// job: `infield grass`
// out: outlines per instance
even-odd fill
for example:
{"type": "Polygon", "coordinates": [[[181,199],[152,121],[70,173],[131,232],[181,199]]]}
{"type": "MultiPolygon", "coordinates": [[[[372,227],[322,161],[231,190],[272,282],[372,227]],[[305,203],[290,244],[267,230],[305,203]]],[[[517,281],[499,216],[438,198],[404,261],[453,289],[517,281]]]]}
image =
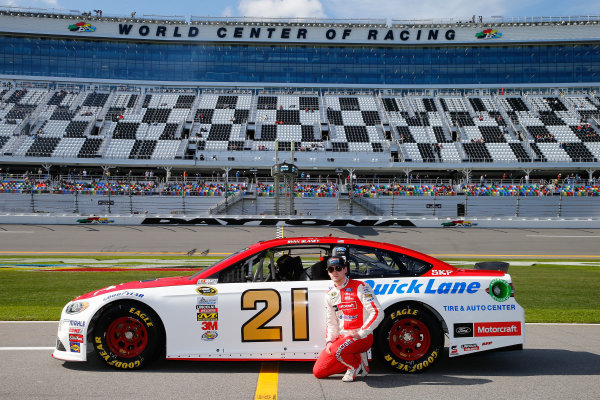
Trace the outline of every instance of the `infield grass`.
{"type": "MultiPolygon", "coordinates": [[[[553,260],[543,260],[543,264],[528,266],[511,266],[509,270],[515,287],[517,301],[525,308],[526,322],[596,323],[600,323],[600,266],[588,265],[560,265],[548,264],[553,260]]],[[[195,272],[167,271],[108,271],[76,272],[13,270],[0,269],[0,320],[58,320],[63,306],[76,296],[114,284],[151,278],[190,275],[195,272]]],[[[18,265],[37,264],[43,259],[63,259],[68,264],[70,259],[84,257],[26,257],[0,257],[0,263],[7,263],[9,259],[19,258],[23,261],[18,265]]],[[[147,257],[153,260],[180,260],[182,264],[189,265],[190,257],[166,256],[168,257],[147,257]]],[[[217,257],[194,257],[198,265],[212,264],[217,257]]],[[[129,257],[92,257],[97,260],[124,259],[129,257]]],[[[131,257],[131,265],[138,265],[143,262],[135,261],[146,257],[131,257]]],[[[572,261],[582,263],[582,260],[561,260],[554,262],[565,262],[572,261]]],[[[489,261],[489,259],[481,260],[472,259],[469,261],[489,261]]],[[[123,265],[122,260],[114,264],[123,265]]]]}

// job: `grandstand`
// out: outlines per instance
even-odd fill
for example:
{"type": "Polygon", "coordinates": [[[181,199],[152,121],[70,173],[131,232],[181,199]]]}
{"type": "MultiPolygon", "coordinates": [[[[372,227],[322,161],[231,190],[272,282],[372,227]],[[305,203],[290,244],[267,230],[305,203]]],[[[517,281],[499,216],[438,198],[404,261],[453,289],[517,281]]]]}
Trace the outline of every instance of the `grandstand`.
{"type": "MultiPolygon", "coordinates": [[[[600,167],[600,47],[600,18],[596,16],[553,18],[490,18],[455,20],[364,20],[340,21],[287,19],[138,17],[82,14],[78,12],[0,7],[0,167],[16,174],[44,168],[53,192],[90,190],[84,185],[99,185],[98,180],[71,180],[69,189],[60,188],[71,169],[103,172],[103,178],[130,170],[137,174],[150,169],[162,180],[142,190],[160,193],[212,193],[213,197],[269,197],[269,171],[275,163],[286,159],[313,176],[331,176],[332,184],[306,179],[295,193],[316,193],[330,213],[349,211],[347,204],[340,205],[340,193],[363,198],[366,191],[380,197],[410,192],[410,178],[417,173],[432,179],[424,191],[441,195],[437,178],[449,181],[443,192],[471,195],[480,192],[472,183],[514,173],[515,181],[505,187],[482,185],[488,193],[517,193],[526,197],[529,180],[581,175],[586,193],[597,193],[592,184],[600,167]],[[195,187],[173,181],[184,174],[216,177],[224,173],[226,178],[214,188],[215,179],[195,187]],[[387,189],[357,186],[354,175],[387,177],[387,189]],[[242,171],[245,187],[227,184],[233,171],[242,171]]],[[[31,183],[6,176],[2,187],[26,185],[33,194],[31,183]]],[[[104,181],[108,191],[117,193],[124,180],[104,181]]],[[[363,213],[377,213],[375,205],[355,205],[363,213]]],[[[200,213],[215,212],[216,203],[198,208],[200,213]]]]}

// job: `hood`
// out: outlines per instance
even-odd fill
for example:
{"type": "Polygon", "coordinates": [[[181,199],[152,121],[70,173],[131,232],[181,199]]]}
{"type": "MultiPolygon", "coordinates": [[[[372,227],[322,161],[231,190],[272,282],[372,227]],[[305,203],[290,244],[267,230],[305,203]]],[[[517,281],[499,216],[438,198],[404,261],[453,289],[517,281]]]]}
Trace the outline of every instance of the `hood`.
{"type": "Polygon", "coordinates": [[[105,294],[122,290],[129,290],[162,287],[173,286],[188,285],[192,284],[188,276],[182,277],[172,277],[152,279],[118,284],[109,286],[108,287],[90,292],[77,297],[73,300],[80,300],[87,299],[105,294]]]}

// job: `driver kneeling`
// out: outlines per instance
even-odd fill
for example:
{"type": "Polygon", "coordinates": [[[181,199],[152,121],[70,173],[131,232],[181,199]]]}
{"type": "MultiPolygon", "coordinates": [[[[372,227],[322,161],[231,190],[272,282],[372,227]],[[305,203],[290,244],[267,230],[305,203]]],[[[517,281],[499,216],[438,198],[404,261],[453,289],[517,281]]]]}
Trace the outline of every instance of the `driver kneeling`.
{"type": "Polygon", "coordinates": [[[313,368],[314,375],[318,378],[324,378],[337,373],[346,372],[342,380],[346,382],[354,381],[358,374],[367,375],[369,371],[367,353],[373,343],[373,331],[383,319],[384,313],[372,291],[371,287],[360,281],[350,279],[346,276],[348,268],[343,259],[336,257],[331,257],[327,262],[327,271],[334,284],[333,288],[329,290],[325,298],[326,316],[326,347],[319,356],[313,368]]]}

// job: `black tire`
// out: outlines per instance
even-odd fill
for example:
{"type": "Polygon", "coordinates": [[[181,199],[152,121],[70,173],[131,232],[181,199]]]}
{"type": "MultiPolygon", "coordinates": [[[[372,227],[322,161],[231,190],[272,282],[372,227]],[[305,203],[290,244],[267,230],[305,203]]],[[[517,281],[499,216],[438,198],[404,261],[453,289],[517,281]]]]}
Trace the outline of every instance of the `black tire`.
{"type": "Polygon", "coordinates": [[[438,320],[422,305],[405,303],[392,308],[386,314],[378,329],[376,338],[377,354],[381,362],[396,372],[407,373],[421,372],[431,367],[443,355],[444,335],[438,320]]]}
{"type": "Polygon", "coordinates": [[[94,329],[94,347],[99,358],[109,366],[118,369],[137,369],[145,366],[151,362],[158,354],[163,341],[160,321],[154,312],[146,306],[136,303],[119,303],[107,309],[98,320],[94,329]]]}

